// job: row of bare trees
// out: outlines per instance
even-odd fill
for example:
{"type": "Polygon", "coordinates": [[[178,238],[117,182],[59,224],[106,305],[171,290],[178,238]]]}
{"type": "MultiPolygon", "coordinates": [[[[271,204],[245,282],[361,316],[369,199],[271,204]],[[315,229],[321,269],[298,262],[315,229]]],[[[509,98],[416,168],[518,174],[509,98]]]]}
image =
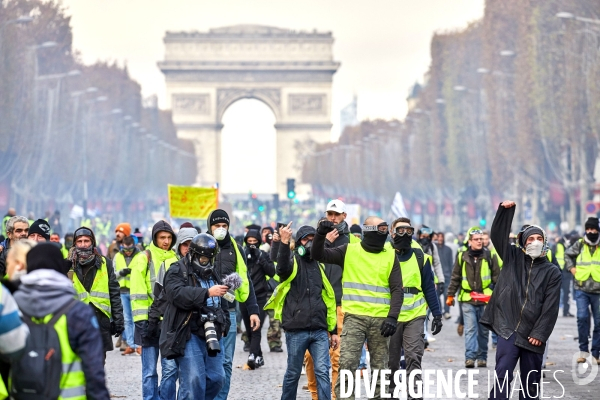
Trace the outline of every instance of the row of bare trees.
{"type": "Polygon", "coordinates": [[[9,0],[0,2],[0,158],[1,162],[0,185],[7,200],[5,206],[16,206],[20,213],[32,211],[39,216],[49,208],[67,209],[72,204],[88,204],[88,208],[115,209],[149,209],[157,202],[165,201],[167,184],[189,184],[194,182],[196,165],[191,144],[177,139],[170,112],[159,110],[153,98],[142,100],[140,85],[130,78],[126,66],[113,62],[98,62],[92,65],[84,65],[72,47],[72,31],[66,10],[56,1],[28,0],[9,0]]]}
{"type": "Polygon", "coordinates": [[[511,197],[520,202],[521,220],[538,223],[567,222],[570,230],[586,218],[585,206],[594,196],[600,139],[600,0],[486,0],[484,17],[461,30],[434,34],[431,44],[431,65],[425,76],[424,84],[415,86],[409,98],[409,113],[404,122],[370,121],[346,130],[338,143],[319,146],[305,161],[303,175],[324,196],[352,196],[382,204],[382,209],[388,207],[396,191],[401,191],[409,205],[416,203],[423,205],[434,203],[437,207],[420,207],[426,221],[428,210],[436,210],[436,219],[446,209],[458,216],[468,211],[470,219],[490,219],[500,198],[511,197]],[[338,174],[325,173],[334,169],[338,174]]]}

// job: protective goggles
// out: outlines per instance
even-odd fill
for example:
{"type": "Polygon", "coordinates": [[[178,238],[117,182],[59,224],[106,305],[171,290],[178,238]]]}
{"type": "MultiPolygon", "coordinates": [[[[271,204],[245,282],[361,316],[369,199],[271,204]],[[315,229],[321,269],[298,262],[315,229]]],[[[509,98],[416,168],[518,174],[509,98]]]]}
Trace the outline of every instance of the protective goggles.
{"type": "Polygon", "coordinates": [[[399,226],[395,228],[395,234],[400,235],[398,236],[403,236],[407,234],[411,237],[414,233],[414,228],[410,226],[399,226]]]}
{"type": "Polygon", "coordinates": [[[120,249],[125,252],[129,253],[133,251],[135,249],[135,245],[134,245],[130,247],[127,247],[121,246],[120,249]]]}
{"type": "Polygon", "coordinates": [[[470,231],[469,232],[469,238],[470,238],[474,235],[479,234],[483,234],[483,231],[479,229],[474,229],[470,231]]]}
{"type": "Polygon", "coordinates": [[[363,232],[376,232],[383,235],[388,234],[389,229],[388,227],[388,223],[384,222],[378,225],[364,225],[362,226],[363,232]]]}
{"type": "Polygon", "coordinates": [[[90,238],[94,236],[93,235],[92,231],[86,228],[83,228],[76,231],[75,238],[82,236],[89,236],[90,238]]]}
{"type": "Polygon", "coordinates": [[[426,234],[431,235],[433,233],[433,229],[428,227],[423,227],[420,229],[420,233],[422,234],[426,234]]]}

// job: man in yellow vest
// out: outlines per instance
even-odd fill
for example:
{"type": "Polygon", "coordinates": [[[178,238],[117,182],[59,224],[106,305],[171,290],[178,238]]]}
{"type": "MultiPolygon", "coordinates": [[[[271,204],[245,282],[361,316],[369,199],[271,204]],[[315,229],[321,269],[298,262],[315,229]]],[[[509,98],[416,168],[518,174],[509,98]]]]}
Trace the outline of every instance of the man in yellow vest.
{"type": "MultiPolygon", "coordinates": [[[[61,393],[60,399],[78,400],[93,399],[109,399],[110,395],[106,386],[103,360],[105,353],[94,308],[73,299],[77,296],[72,281],[65,276],[65,262],[60,251],[55,245],[48,243],[39,243],[27,253],[27,263],[28,273],[21,277],[21,284],[14,297],[24,318],[43,319],[48,322],[61,309],[67,311],[55,322],[54,327],[60,341],[60,352],[61,357],[62,371],[59,382],[46,382],[50,384],[58,383],[61,393]]],[[[17,388],[13,387],[11,393],[14,398],[31,398],[25,393],[16,393],[17,388]]],[[[23,371],[30,380],[37,371],[23,371]]],[[[12,375],[13,384],[17,383],[18,376],[12,375]]],[[[44,376],[39,376],[40,381],[44,381],[44,376]]],[[[46,357],[53,357],[49,352],[46,357]]]]}
{"type": "Polygon", "coordinates": [[[93,231],[85,227],[80,227],[74,233],[74,247],[70,252],[69,259],[72,263],[73,279],[73,285],[80,300],[90,305],[94,310],[99,323],[105,351],[113,351],[112,335],[119,336],[124,330],[124,321],[123,310],[120,295],[120,288],[114,272],[112,261],[101,255],[96,248],[96,239],[93,231]]]}
{"type": "Polygon", "coordinates": [[[174,361],[161,358],[162,376],[161,383],[163,384],[159,390],[157,364],[159,357],[159,345],[157,336],[149,336],[148,331],[148,320],[149,310],[154,300],[154,286],[161,265],[165,260],[175,257],[175,252],[171,249],[176,240],[176,236],[170,224],[161,220],[154,225],[152,231],[152,241],[148,246],[143,254],[144,258],[143,262],[135,263],[132,267],[130,278],[130,293],[133,319],[135,326],[134,341],[137,346],[141,346],[142,368],[142,399],[147,400],[155,400],[159,398],[170,399],[175,398],[177,374],[177,367],[174,361]]]}
{"type": "Polygon", "coordinates": [[[595,217],[589,217],[585,223],[585,236],[574,243],[565,252],[565,266],[574,277],[575,298],[577,307],[577,321],[580,355],[576,362],[584,364],[589,353],[589,337],[591,320],[590,315],[590,307],[592,311],[591,316],[594,322],[592,336],[591,353],[596,363],[600,365],[600,254],[599,247],[600,241],[599,228],[599,220],[595,217]]]}
{"type": "Polygon", "coordinates": [[[120,292],[124,313],[125,329],[120,347],[124,355],[134,354],[137,349],[137,354],[141,354],[141,348],[138,349],[134,342],[134,327],[132,313],[130,290],[130,277],[132,269],[137,263],[141,263],[143,268],[147,262],[145,255],[135,245],[136,241],[133,236],[125,236],[122,241],[122,245],[120,251],[115,255],[113,260],[115,267],[115,271],[120,287],[120,292]]]}
{"type": "Polygon", "coordinates": [[[447,305],[454,306],[454,298],[457,292],[459,293],[458,300],[461,304],[464,317],[465,335],[465,368],[474,368],[477,360],[477,367],[483,368],[487,367],[487,360],[489,329],[481,325],[479,321],[485,309],[486,302],[472,298],[471,293],[474,292],[486,295],[492,295],[492,283],[496,284],[500,271],[497,257],[491,254],[489,250],[483,247],[483,233],[477,226],[468,230],[468,246],[466,251],[459,252],[455,261],[451,280],[448,290],[447,305]]]}
{"type": "Polygon", "coordinates": [[[281,241],[278,245],[277,272],[282,280],[264,308],[274,309],[274,316],[282,321],[282,326],[285,331],[288,354],[288,361],[283,383],[281,400],[296,400],[298,383],[301,373],[305,351],[309,352],[314,360],[314,369],[316,378],[317,394],[319,400],[331,400],[331,386],[329,378],[330,357],[329,353],[330,345],[328,332],[331,336],[331,348],[336,348],[339,343],[336,325],[337,320],[334,290],[325,273],[325,268],[312,258],[311,251],[316,229],[309,226],[302,226],[297,230],[295,251],[291,253],[290,244],[292,234],[291,223],[279,229],[278,235],[281,241]]]}
{"type": "MultiPolygon", "coordinates": [[[[562,274],[561,294],[561,298],[563,317],[574,317],[574,315],[570,313],[570,294],[572,290],[573,280],[573,276],[565,266],[566,262],[565,257],[565,252],[569,245],[569,235],[566,235],[558,240],[553,249],[555,257],[562,274]]],[[[576,243],[576,240],[572,241],[576,243]]]]}
{"type": "MultiPolygon", "coordinates": [[[[403,282],[404,300],[398,320],[398,328],[390,340],[390,358],[389,365],[393,375],[400,367],[400,361],[402,350],[404,350],[407,377],[415,370],[421,370],[421,361],[424,353],[425,343],[423,339],[424,331],[424,325],[428,306],[434,318],[431,329],[434,336],[442,330],[442,313],[434,281],[434,275],[430,260],[412,239],[415,229],[411,226],[410,219],[402,217],[393,221],[392,228],[393,246],[400,264],[403,282]]],[[[416,389],[418,382],[422,382],[421,375],[417,374],[414,381],[416,389]]],[[[395,386],[392,379],[391,389],[395,386]]],[[[392,395],[393,390],[389,390],[392,395]]]]}
{"type": "MultiPolygon", "coordinates": [[[[339,369],[354,371],[358,369],[363,346],[366,338],[369,348],[371,370],[387,369],[389,353],[389,337],[395,334],[404,296],[399,262],[392,248],[384,245],[389,235],[388,224],[380,218],[372,216],[366,219],[363,226],[363,240],[359,243],[352,243],[332,248],[325,248],[326,235],[335,228],[332,221],[320,221],[315,237],[312,252],[314,260],[339,265],[343,271],[343,285],[342,308],[344,315],[339,369]]],[[[381,399],[380,380],[378,376],[374,398],[381,399]]],[[[335,387],[336,398],[340,398],[340,378],[338,377],[335,387]]],[[[355,399],[353,394],[350,398],[355,399]]]]}

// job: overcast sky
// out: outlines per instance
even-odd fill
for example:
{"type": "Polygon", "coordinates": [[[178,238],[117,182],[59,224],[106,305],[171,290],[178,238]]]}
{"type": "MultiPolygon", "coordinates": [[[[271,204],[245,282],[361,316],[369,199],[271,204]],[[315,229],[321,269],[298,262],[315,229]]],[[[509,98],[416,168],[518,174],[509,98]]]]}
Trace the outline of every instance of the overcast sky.
{"type": "Polygon", "coordinates": [[[406,114],[406,99],[409,89],[415,81],[421,81],[430,61],[430,41],[434,32],[462,28],[483,15],[484,0],[231,0],[62,0],[72,18],[75,49],[80,51],[86,64],[99,60],[126,61],[132,77],[141,83],[144,96],[158,94],[160,105],[164,104],[165,89],[164,78],[156,64],[164,55],[163,38],[165,31],[197,30],[206,31],[211,28],[240,24],[259,24],[301,30],[333,31],[334,41],[334,58],[342,64],[334,77],[332,119],[334,126],[332,138],[336,138],[339,133],[339,111],[351,101],[354,92],[358,95],[358,119],[401,118],[406,114]]]}

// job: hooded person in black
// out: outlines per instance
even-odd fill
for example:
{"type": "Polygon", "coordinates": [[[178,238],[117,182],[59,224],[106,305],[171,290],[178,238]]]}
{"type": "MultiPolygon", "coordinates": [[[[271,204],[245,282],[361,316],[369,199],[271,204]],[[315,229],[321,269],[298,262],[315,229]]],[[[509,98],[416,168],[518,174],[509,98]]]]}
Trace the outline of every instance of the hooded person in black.
{"type": "Polygon", "coordinates": [[[335,311],[334,302],[335,296],[332,292],[328,307],[322,291],[328,286],[333,291],[318,262],[312,258],[312,245],[316,230],[309,226],[301,226],[296,233],[295,250],[291,252],[290,243],[292,232],[290,225],[280,228],[278,233],[274,235],[274,243],[279,242],[277,260],[277,272],[281,281],[279,292],[287,293],[283,299],[275,296],[269,302],[269,307],[275,308],[276,316],[281,309],[282,326],[286,333],[286,341],[288,353],[288,360],[282,388],[282,400],[296,399],[298,383],[306,350],[310,351],[314,364],[318,398],[326,400],[331,398],[331,386],[329,376],[329,353],[328,330],[331,337],[332,348],[337,348],[339,341],[336,327],[329,329],[328,316],[330,312],[332,318],[335,311]]]}
{"type": "Polygon", "coordinates": [[[250,229],[244,238],[247,267],[254,287],[257,303],[259,310],[260,326],[257,330],[252,330],[249,312],[245,302],[240,304],[240,309],[250,345],[250,354],[248,360],[248,366],[252,369],[264,365],[264,361],[260,344],[262,326],[266,317],[266,313],[263,308],[267,301],[268,287],[268,278],[272,278],[276,273],[274,263],[267,254],[259,248],[261,241],[261,236],[259,230],[250,229]]]}
{"type": "MultiPolygon", "coordinates": [[[[244,250],[234,241],[229,232],[230,222],[230,218],[224,210],[218,209],[211,212],[207,220],[207,232],[216,239],[220,250],[215,259],[215,271],[222,278],[234,272],[240,274],[241,278],[247,280],[249,284],[249,295],[245,302],[249,313],[251,326],[256,330],[260,327],[259,310],[257,303],[253,285],[248,271],[244,274],[240,273],[243,269],[247,269],[244,254],[244,250]],[[238,260],[244,263],[244,265],[238,265],[238,260]]],[[[232,369],[233,356],[235,349],[235,341],[236,335],[227,335],[223,340],[223,348],[225,376],[225,382],[222,389],[215,399],[220,400],[225,400],[229,392],[232,369]]],[[[229,303],[225,300],[223,302],[228,303],[228,309],[231,320],[231,326],[236,327],[236,302],[229,303]]]]}
{"type": "Polygon", "coordinates": [[[479,322],[498,334],[495,371],[499,381],[508,375],[508,383],[502,390],[496,385],[490,393],[490,399],[508,399],[510,384],[513,378],[513,371],[518,360],[520,365],[520,378],[527,398],[538,398],[540,384],[543,355],[547,341],[553,330],[558,316],[561,284],[561,274],[559,268],[546,258],[547,238],[545,232],[539,227],[532,225],[528,227],[518,235],[516,245],[510,245],[509,236],[515,211],[515,202],[507,201],[500,204],[491,229],[491,239],[504,264],[490,300],[479,322]]]}
{"type": "Polygon", "coordinates": [[[76,288],[83,287],[87,294],[82,291],[78,293],[80,299],[88,298],[92,291],[106,293],[110,300],[110,317],[100,308],[102,304],[96,304],[92,299],[88,302],[94,310],[99,323],[105,351],[113,351],[112,335],[119,336],[124,330],[124,317],[120,294],[120,287],[115,274],[112,261],[101,255],[98,250],[95,236],[91,228],[81,227],[74,231],[74,244],[69,253],[68,259],[72,262],[71,274],[76,288]],[[108,288],[93,288],[98,273],[108,274],[108,288]]]}

